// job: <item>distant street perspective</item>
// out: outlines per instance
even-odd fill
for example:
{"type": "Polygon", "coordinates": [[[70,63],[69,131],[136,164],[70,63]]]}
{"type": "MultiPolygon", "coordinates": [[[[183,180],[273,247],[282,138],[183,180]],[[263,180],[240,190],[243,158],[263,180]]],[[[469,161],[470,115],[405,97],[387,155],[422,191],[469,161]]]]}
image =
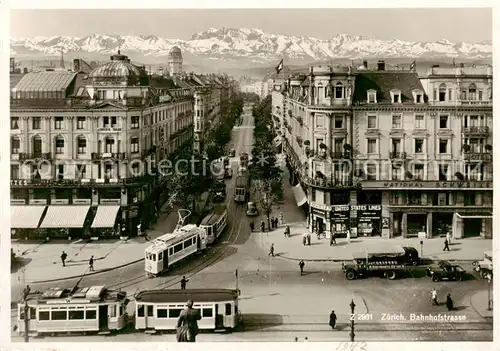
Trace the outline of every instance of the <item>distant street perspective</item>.
{"type": "Polygon", "coordinates": [[[493,77],[492,65],[448,56],[439,64],[410,56],[398,62],[379,53],[377,59],[322,60],[298,65],[282,52],[261,75],[193,72],[192,54],[180,40],[166,51],[164,65],[156,67],[140,63],[137,52],[117,42],[104,61],[88,59],[84,52],[61,46],[54,61],[28,64],[21,56],[11,58],[11,282],[10,331],[12,342],[294,342],[493,341],[493,77]]]}

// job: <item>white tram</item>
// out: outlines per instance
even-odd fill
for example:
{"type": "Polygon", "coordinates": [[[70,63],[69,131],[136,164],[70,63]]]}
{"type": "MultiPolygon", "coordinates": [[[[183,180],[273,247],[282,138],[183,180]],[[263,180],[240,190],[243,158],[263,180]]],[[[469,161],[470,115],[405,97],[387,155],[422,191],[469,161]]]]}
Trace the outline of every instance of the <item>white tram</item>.
{"type": "MultiPolygon", "coordinates": [[[[67,289],[56,288],[42,292],[38,291],[30,293],[27,298],[28,308],[28,332],[40,334],[47,333],[74,332],[97,332],[108,333],[112,331],[118,331],[124,328],[128,322],[126,307],[129,301],[125,292],[109,290],[102,286],[91,286],[91,287],[67,289]]],[[[24,301],[18,304],[17,330],[20,334],[25,332],[25,305],[24,301]]]]}
{"type": "Polygon", "coordinates": [[[221,234],[227,226],[227,207],[224,205],[219,205],[214,208],[214,210],[203,219],[199,227],[206,231],[207,237],[207,244],[213,244],[215,241],[221,234]]]}
{"type": "Polygon", "coordinates": [[[200,310],[202,319],[198,321],[198,326],[200,330],[230,330],[236,327],[242,320],[240,312],[238,308],[238,298],[239,294],[238,290],[224,289],[194,289],[182,290],[177,289],[173,290],[160,290],[142,291],[135,296],[136,303],[135,320],[135,330],[176,330],[178,318],[182,310],[186,308],[186,302],[191,299],[194,303],[193,308],[200,310]]]}
{"type": "Polygon", "coordinates": [[[145,249],[145,270],[147,275],[157,275],[167,270],[173,264],[193,254],[198,251],[206,248],[206,240],[207,238],[206,231],[192,224],[189,224],[177,229],[172,233],[166,234],[155,239],[151,245],[145,249]]]}

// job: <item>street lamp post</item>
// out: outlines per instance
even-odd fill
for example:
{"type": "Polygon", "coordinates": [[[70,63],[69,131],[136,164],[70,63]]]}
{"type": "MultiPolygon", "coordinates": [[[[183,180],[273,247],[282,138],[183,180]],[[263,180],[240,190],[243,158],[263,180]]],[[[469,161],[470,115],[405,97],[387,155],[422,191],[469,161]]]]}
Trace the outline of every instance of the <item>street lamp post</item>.
{"type": "Polygon", "coordinates": [[[354,342],[355,335],[354,330],[354,314],[355,304],[352,298],[350,305],[351,311],[351,323],[350,340],[352,342],[354,342]]]}
{"type": "Polygon", "coordinates": [[[492,282],[492,278],[491,274],[488,274],[488,310],[491,311],[493,307],[492,300],[491,292],[492,282]]]}
{"type": "Polygon", "coordinates": [[[420,241],[421,251],[420,256],[422,259],[423,255],[423,240],[420,241]]]}

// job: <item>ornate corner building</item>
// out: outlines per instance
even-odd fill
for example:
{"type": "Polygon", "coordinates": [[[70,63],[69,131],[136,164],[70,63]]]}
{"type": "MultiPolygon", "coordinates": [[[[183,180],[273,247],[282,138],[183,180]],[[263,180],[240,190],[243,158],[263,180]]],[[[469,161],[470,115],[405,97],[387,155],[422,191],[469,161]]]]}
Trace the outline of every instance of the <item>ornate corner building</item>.
{"type": "Polygon", "coordinates": [[[193,142],[195,115],[195,96],[201,88],[213,98],[213,105],[228,104],[219,100],[229,98],[229,79],[221,82],[221,78],[190,74],[191,78],[182,72],[182,57],[179,50],[168,57],[171,76],[157,76],[148,74],[144,66],[133,65],[127,56],[120,53],[111,56],[108,62],[93,69],[82,60],[74,60],[73,70],[54,69],[17,75],[11,85],[11,184],[12,234],[21,237],[73,237],[126,236],[135,235],[138,223],[145,229],[159,215],[159,209],[169,195],[165,190],[166,177],[159,170],[160,162],[193,142]]]}
{"type": "Polygon", "coordinates": [[[318,227],[337,236],[346,236],[348,229],[351,236],[412,237],[431,237],[446,234],[449,230],[455,238],[474,236],[492,238],[493,165],[492,160],[492,70],[490,66],[475,67],[431,68],[422,77],[412,71],[387,69],[385,62],[381,61],[371,68],[366,61],[359,67],[311,67],[308,75],[290,76],[281,89],[272,93],[272,110],[276,130],[287,158],[297,204],[306,208],[310,228],[318,227]]]}

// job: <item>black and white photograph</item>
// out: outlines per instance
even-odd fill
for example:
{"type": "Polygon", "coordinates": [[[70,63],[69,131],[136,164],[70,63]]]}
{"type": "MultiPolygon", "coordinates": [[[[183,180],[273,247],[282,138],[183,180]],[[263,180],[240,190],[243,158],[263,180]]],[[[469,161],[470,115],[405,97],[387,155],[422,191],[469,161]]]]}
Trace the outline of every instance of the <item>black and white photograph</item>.
{"type": "Polygon", "coordinates": [[[492,350],[494,335],[494,227],[493,11],[492,7],[420,8],[243,8],[237,8],[10,8],[10,34],[2,49],[10,58],[9,146],[5,143],[3,178],[10,178],[10,204],[6,201],[7,224],[3,245],[10,245],[10,284],[2,292],[10,302],[1,312],[9,314],[10,324],[3,327],[13,347],[58,348],[56,343],[144,343],[212,343],[330,343],[332,350],[368,350],[373,343],[403,342],[411,344],[452,342],[483,343],[482,350],[492,350]]]}

